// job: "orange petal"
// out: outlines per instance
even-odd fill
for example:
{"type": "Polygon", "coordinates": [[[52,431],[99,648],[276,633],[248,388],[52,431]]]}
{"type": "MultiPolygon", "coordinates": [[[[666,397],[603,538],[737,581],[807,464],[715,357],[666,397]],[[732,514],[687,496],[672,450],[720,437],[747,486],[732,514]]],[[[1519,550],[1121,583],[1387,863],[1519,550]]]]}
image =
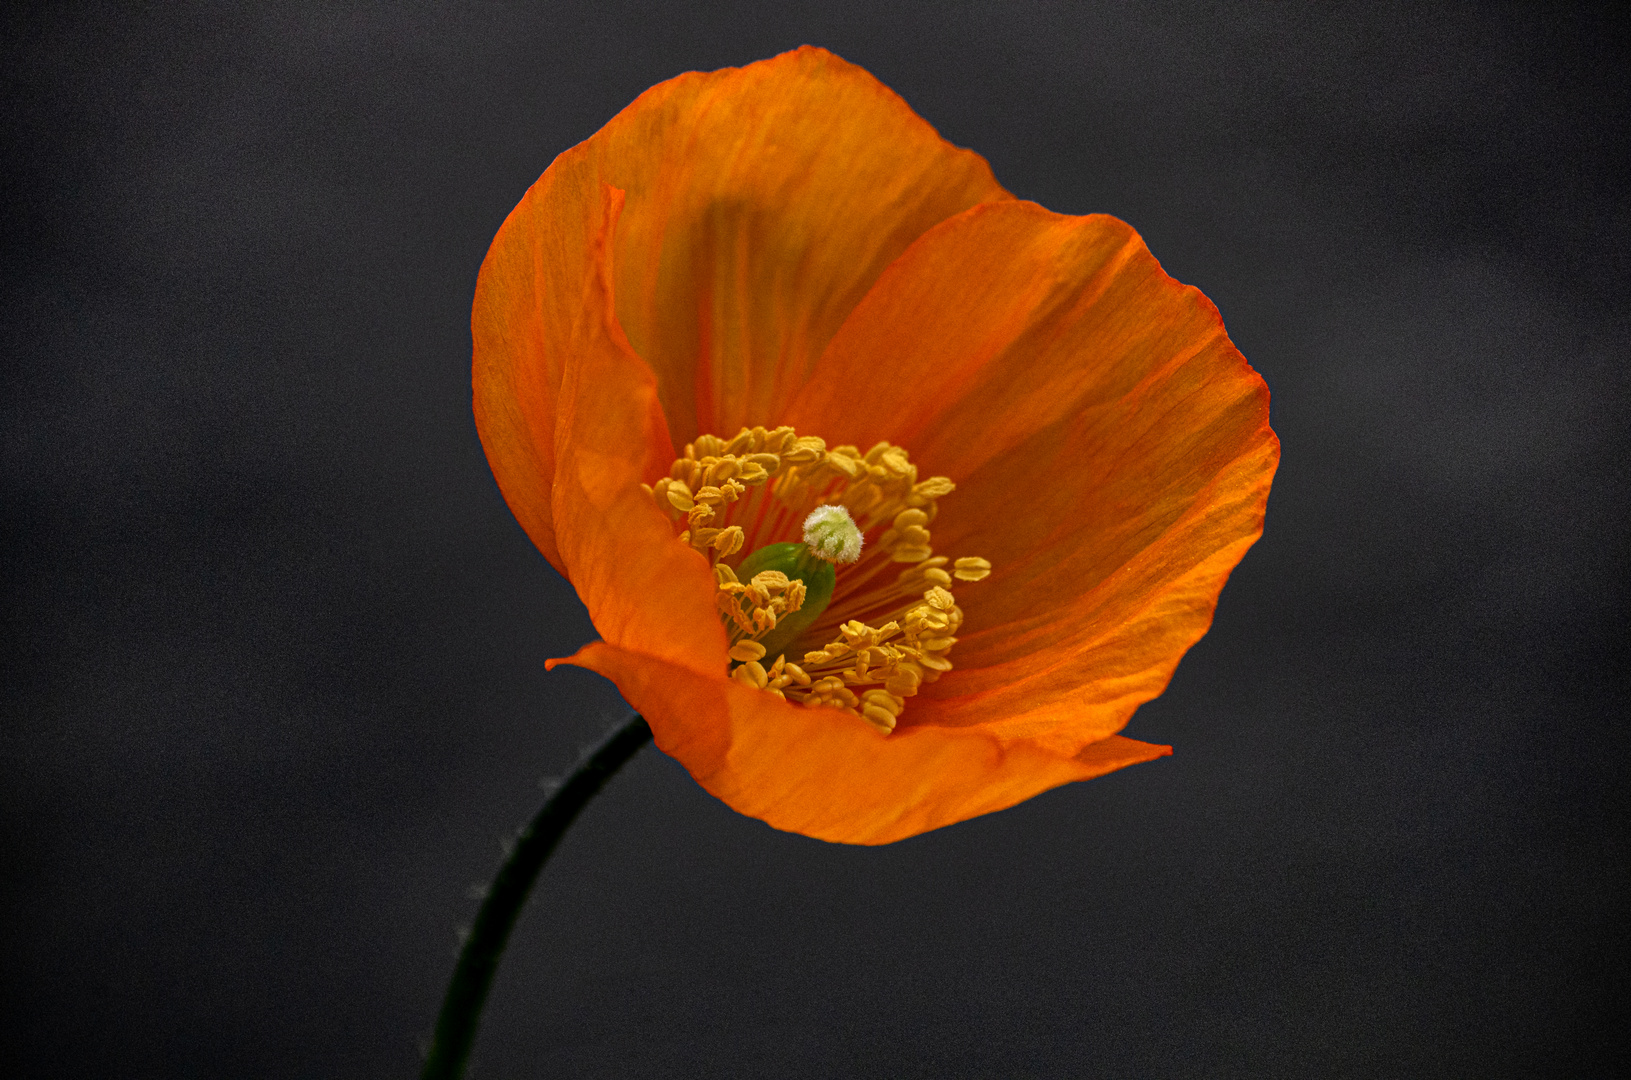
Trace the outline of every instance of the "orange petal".
{"type": "Polygon", "coordinates": [[[1268,390],[1228,339],[1215,309],[1199,292],[1167,277],[1132,228],[1108,216],[1068,217],[1027,202],[978,206],[928,232],[886,272],[842,328],[788,414],[776,419],[865,447],[882,438],[908,447],[923,473],[948,475],[959,484],[932,527],[937,551],[988,557],[996,568],[988,580],[956,591],[968,617],[953,656],[957,669],[913,700],[902,725],[980,726],[1003,741],[1026,740],[1069,755],[1122,728],[1136,706],[1161,692],[1184,651],[1206,631],[1225,577],[1259,534],[1279,447],[1268,425],[1268,390]]]}
{"type": "Polygon", "coordinates": [[[1013,805],[1051,788],[1166,755],[1170,748],[1113,736],[1066,757],[1024,742],[1007,745],[979,729],[917,727],[884,737],[858,718],[832,710],[791,705],[723,677],[710,676],[603,643],[591,643],[568,662],[605,674],[651,723],[658,747],[683,763],[704,788],[740,812],[764,820],[773,827],[831,841],[861,844],[886,843],[1013,805]],[[711,717],[723,736],[707,739],[694,720],[711,717]]]}
{"type": "Polygon", "coordinates": [[[673,527],[641,484],[665,475],[674,453],[657,395],[655,375],[629,348],[615,318],[606,248],[622,204],[621,193],[610,189],[604,198],[602,224],[591,252],[597,270],[586,283],[562,372],[554,434],[555,467],[551,506],[561,564],[603,638],[615,645],[693,669],[722,675],[727,665],[725,634],[713,605],[714,580],[704,557],[676,539],[673,527]]]}
{"type": "Polygon", "coordinates": [[[982,157],[947,143],[894,93],[866,72],[819,48],[806,47],[743,68],[688,74],[651,88],[580,148],[605,182],[629,192],[616,249],[618,315],[635,349],[656,370],[672,431],[681,444],[702,430],[727,434],[766,421],[804,380],[833,334],[884,268],[924,230],[976,203],[1006,197],[982,157]]]}
{"type": "Polygon", "coordinates": [[[924,230],[980,201],[1007,198],[979,155],[953,147],[873,76],[819,48],[806,47],[739,69],[682,75],[649,89],[590,139],[559,156],[505,221],[482,267],[473,314],[477,426],[501,489],[524,529],[560,569],[547,490],[555,466],[553,424],[567,344],[590,268],[603,184],[628,192],[616,238],[617,314],[635,349],[656,371],[671,431],[683,445],[701,431],[726,432],[764,422],[796,391],[841,323],[886,266],[924,230]]]}
{"type": "Polygon", "coordinates": [[[502,494],[525,531],[554,566],[565,573],[557,545],[550,491],[556,465],[556,414],[560,404],[560,388],[583,309],[583,300],[596,274],[594,251],[606,223],[607,189],[582,165],[563,155],[529,190],[501,226],[480,268],[472,311],[474,414],[478,433],[502,494]]]}

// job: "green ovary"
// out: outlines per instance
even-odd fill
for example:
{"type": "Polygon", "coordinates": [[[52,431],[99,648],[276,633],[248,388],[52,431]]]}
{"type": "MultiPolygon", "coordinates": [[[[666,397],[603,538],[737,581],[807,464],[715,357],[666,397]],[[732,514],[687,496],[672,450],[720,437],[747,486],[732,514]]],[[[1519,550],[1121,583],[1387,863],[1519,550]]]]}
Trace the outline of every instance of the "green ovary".
{"type": "MultiPolygon", "coordinates": [[[[835,564],[818,556],[804,542],[786,542],[766,545],[751,553],[736,570],[737,577],[744,582],[751,581],[754,575],[766,571],[779,571],[791,579],[804,582],[806,594],[800,609],[781,616],[776,627],[757,640],[767,651],[763,662],[768,665],[812,625],[828,606],[836,583],[835,564]]],[[[788,659],[797,662],[797,656],[788,659]]]]}

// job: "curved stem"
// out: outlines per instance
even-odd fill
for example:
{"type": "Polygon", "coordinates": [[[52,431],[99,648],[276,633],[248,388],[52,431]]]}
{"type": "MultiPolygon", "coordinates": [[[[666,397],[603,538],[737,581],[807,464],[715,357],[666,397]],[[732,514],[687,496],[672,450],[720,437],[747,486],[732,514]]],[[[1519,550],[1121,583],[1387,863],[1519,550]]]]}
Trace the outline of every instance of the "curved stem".
{"type": "Polygon", "coordinates": [[[653,737],[645,720],[637,714],[607,736],[553,794],[516,839],[515,846],[492,882],[462,949],[443,1003],[420,1080],[459,1080],[464,1073],[482,1009],[507,940],[538,873],[577,814],[613,774],[653,737]]]}

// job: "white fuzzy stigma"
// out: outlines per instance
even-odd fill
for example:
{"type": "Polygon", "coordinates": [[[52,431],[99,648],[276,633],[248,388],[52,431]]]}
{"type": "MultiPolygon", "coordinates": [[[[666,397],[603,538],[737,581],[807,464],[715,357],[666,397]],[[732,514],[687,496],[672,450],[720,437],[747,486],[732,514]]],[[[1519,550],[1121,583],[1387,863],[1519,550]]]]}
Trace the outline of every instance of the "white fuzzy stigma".
{"type": "Polygon", "coordinates": [[[815,555],[826,560],[839,563],[853,563],[859,558],[863,540],[861,531],[843,506],[824,505],[817,508],[806,517],[803,527],[803,540],[815,555]]]}

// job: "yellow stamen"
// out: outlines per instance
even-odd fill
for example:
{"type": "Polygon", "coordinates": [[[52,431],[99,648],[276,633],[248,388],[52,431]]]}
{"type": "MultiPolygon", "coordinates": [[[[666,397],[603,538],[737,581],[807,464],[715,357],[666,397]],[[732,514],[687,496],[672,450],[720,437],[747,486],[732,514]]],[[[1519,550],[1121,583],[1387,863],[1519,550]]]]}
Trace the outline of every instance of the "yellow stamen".
{"type": "Polygon", "coordinates": [[[985,558],[934,556],[930,526],[938,514],[938,500],[952,494],[956,485],[946,477],[920,478],[906,450],[882,441],[863,453],[857,446],[829,446],[819,437],[797,435],[793,428],[744,428],[729,440],[708,433],[697,437],[649,492],[680,529],[679,538],[709,558],[716,578],[716,604],[730,640],[731,677],[748,686],[803,704],[837,709],[863,719],[885,735],[894,730],[909,698],[953,666],[948,656],[964,617],[950,586],[980,581],[992,572],[985,558]],[[778,571],[762,571],[743,583],[734,571],[744,553],[801,536],[816,554],[841,564],[830,602],[787,651],[768,658],[763,640],[786,615],[801,610],[806,598],[805,583],[778,571]],[[848,532],[827,524],[841,520],[848,532]],[[818,523],[813,539],[806,526],[818,523]]]}
{"type": "Polygon", "coordinates": [[[743,640],[730,647],[729,654],[732,660],[743,662],[761,660],[765,654],[765,649],[759,643],[749,640],[743,640]]]}

